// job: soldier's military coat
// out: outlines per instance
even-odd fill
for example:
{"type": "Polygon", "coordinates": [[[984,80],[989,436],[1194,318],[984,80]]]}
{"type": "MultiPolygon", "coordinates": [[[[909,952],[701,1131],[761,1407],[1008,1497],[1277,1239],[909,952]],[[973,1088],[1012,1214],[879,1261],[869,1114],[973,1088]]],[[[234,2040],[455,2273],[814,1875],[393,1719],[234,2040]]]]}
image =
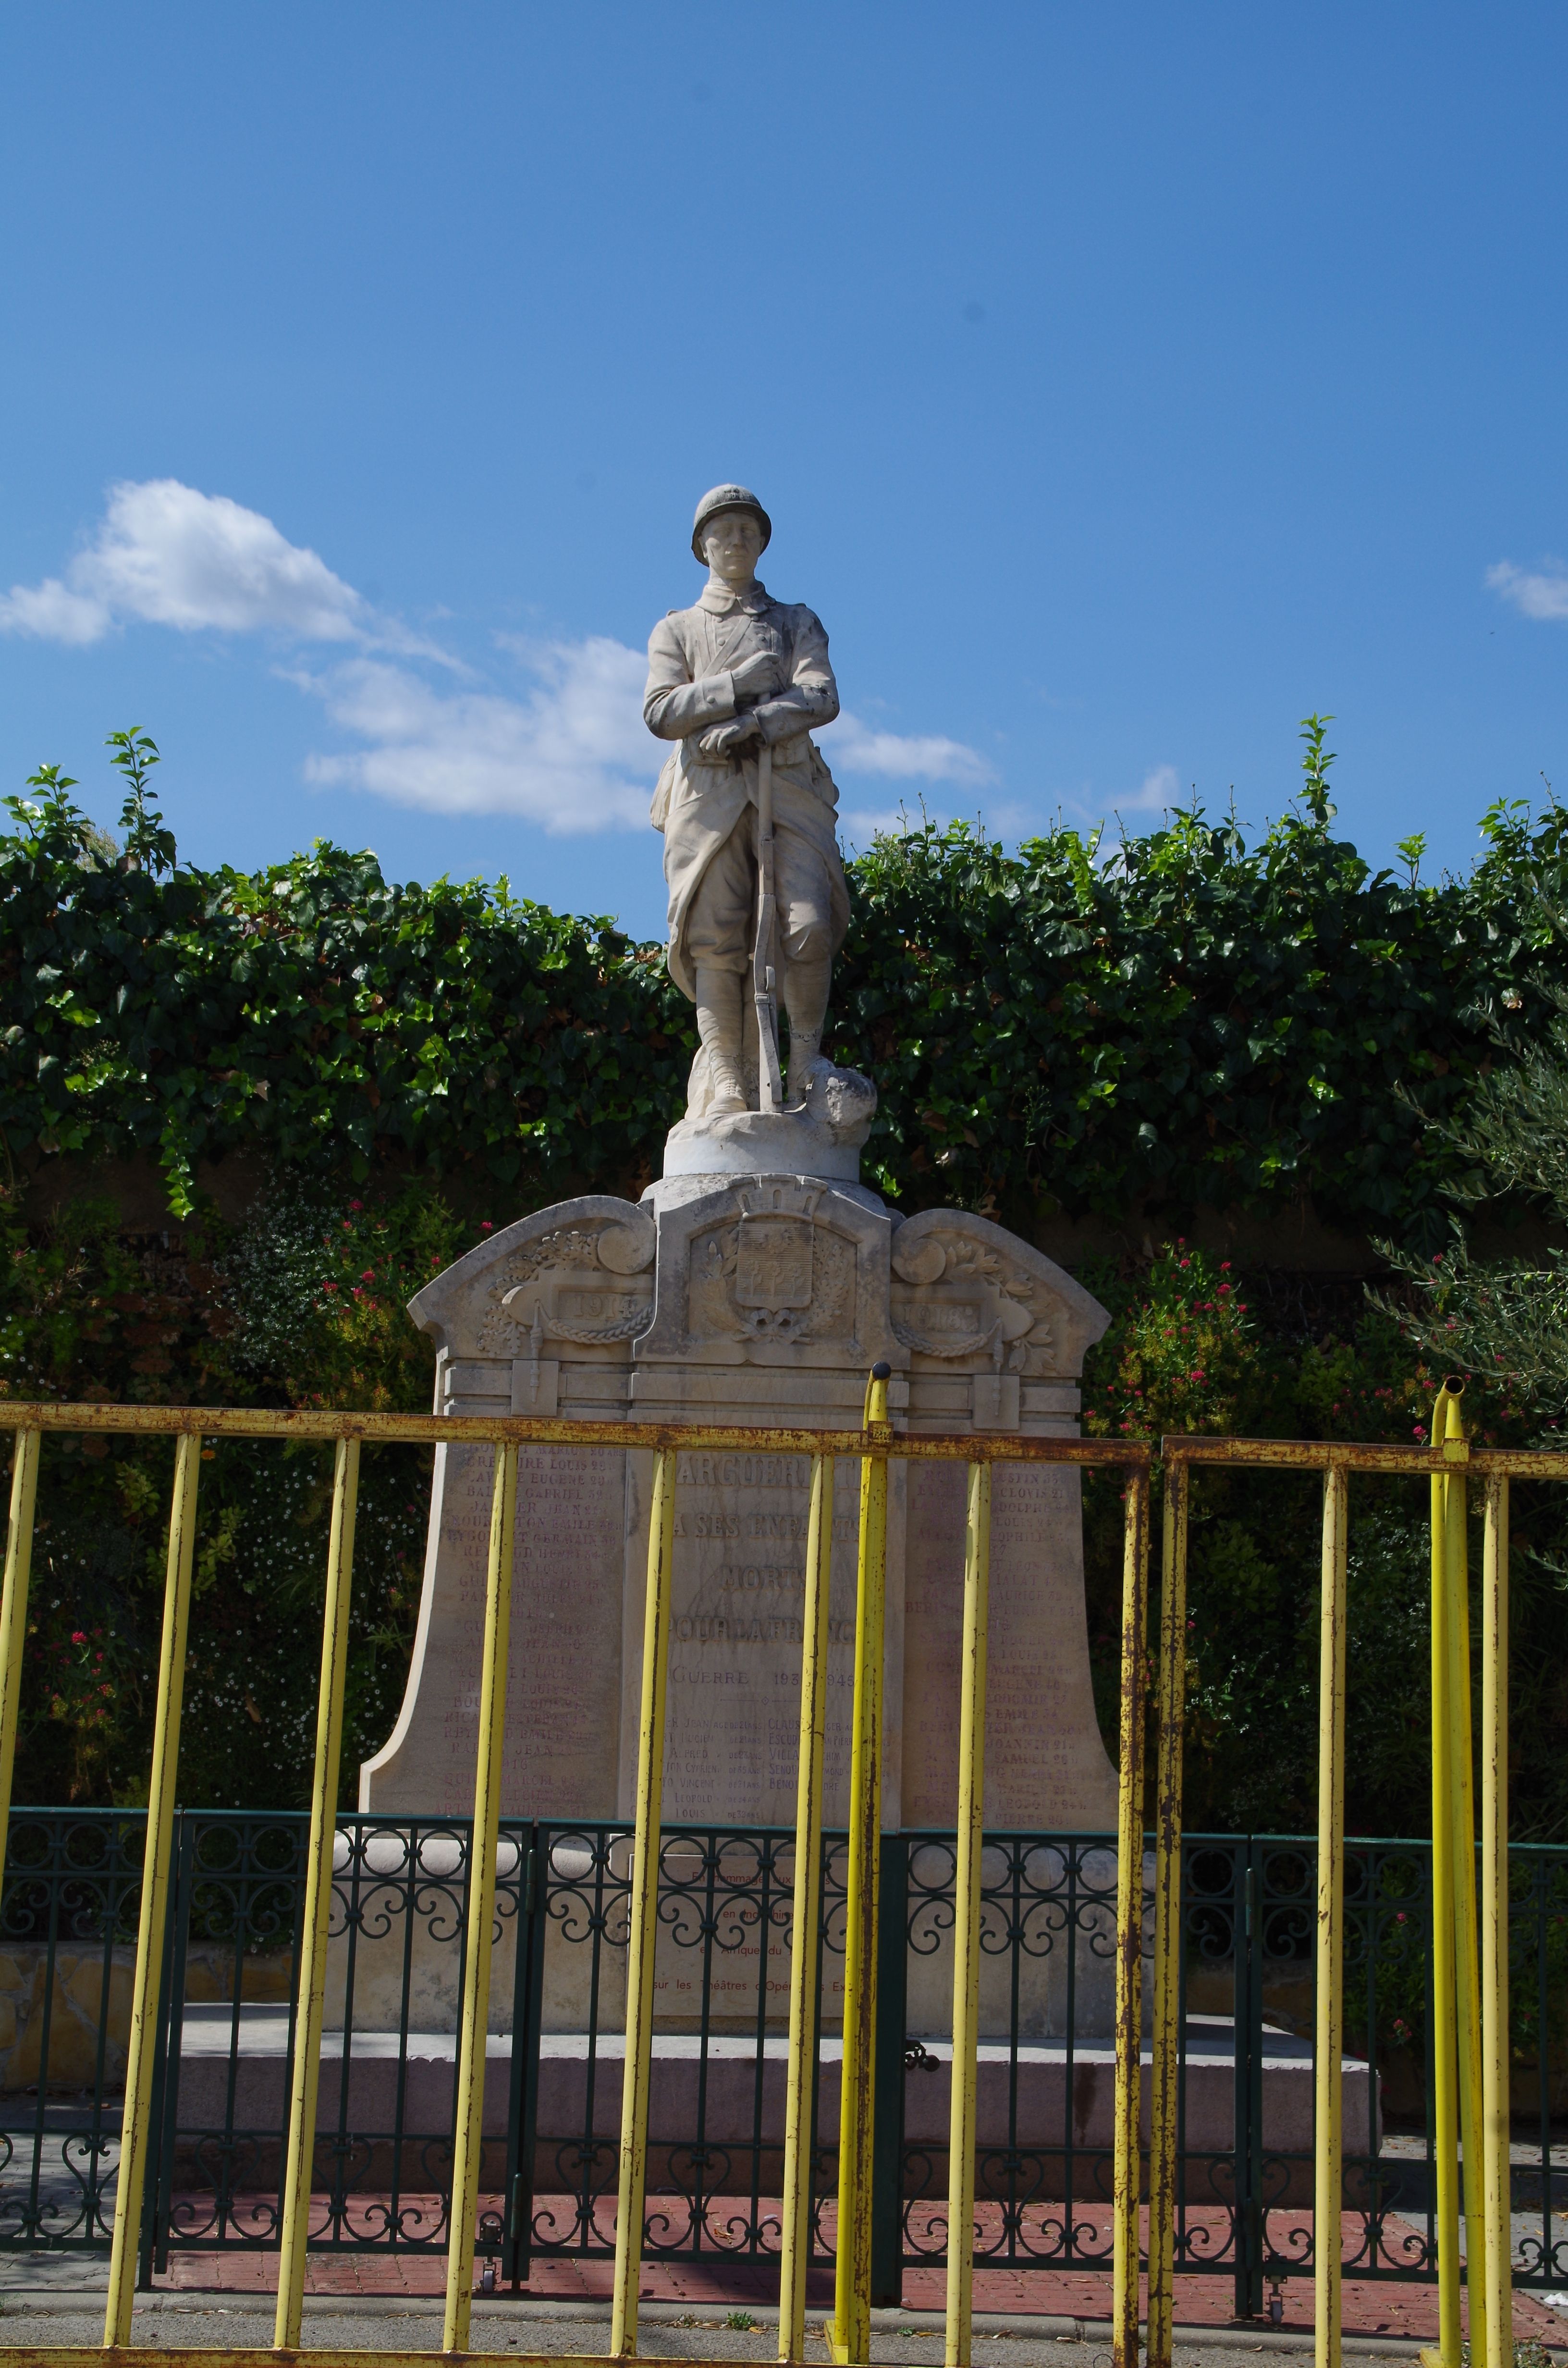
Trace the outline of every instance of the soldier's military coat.
{"type": "Polygon", "coordinates": [[[654,735],[676,743],[661,773],[651,810],[652,824],[664,834],[668,904],[668,970],[684,993],[695,999],[695,977],[686,939],[694,904],[709,865],[756,799],[756,743],[716,759],[701,753],[701,734],[741,712],[755,712],[772,755],[774,819],[782,871],[822,868],[828,892],[831,947],[835,951],[847,927],[848,899],[835,834],[836,787],[809,733],[837,716],[838,700],[824,629],[808,607],[775,602],[759,583],[739,596],[710,581],[695,606],[667,613],[651,635],[643,716],[654,735]],[[736,701],[733,672],[758,652],[772,657],[774,683],[765,693],[736,701]],[[805,844],[790,848],[790,835],[805,844]]]}

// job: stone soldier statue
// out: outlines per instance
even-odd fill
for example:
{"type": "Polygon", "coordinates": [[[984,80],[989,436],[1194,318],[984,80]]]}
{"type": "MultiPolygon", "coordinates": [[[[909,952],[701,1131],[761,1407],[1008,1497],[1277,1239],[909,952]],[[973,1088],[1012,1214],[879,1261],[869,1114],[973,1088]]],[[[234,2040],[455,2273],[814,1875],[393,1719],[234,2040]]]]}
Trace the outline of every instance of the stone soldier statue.
{"type": "Polygon", "coordinates": [[[746,982],[756,927],[759,755],[765,744],[770,758],[776,900],[775,959],[790,1036],[787,1100],[806,1107],[833,1081],[850,1083],[820,1052],[833,959],[847,928],[847,895],[835,835],[836,788],[809,731],[833,722],[839,706],[824,630],[812,609],[774,600],[756,576],[756,561],[771,537],[770,520],[755,494],[725,484],[706,494],[695,515],[691,548],[710,577],[695,607],[670,611],[651,634],[643,717],[653,734],[675,744],[661,773],[650,817],[665,837],[670,974],[697,1006],[700,1048],[690,1076],[687,1119],[719,1117],[756,1108],[757,1025],[746,982]]]}

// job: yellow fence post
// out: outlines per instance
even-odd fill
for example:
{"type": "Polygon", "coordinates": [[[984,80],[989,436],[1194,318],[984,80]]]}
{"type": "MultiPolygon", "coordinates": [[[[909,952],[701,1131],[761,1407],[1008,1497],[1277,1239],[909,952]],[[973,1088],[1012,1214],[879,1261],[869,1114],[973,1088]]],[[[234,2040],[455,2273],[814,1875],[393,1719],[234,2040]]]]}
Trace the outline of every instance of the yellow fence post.
{"type": "Polygon", "coordinates": [[[1128,1474],[1124,1496],[1124,1563],[1121,1621],[1117,1883],[1116,2069],[1113,2188],[1113,2368],[1138,2368],[1140,2259],[1140,2133],[1142,2093],[1142,1978],[1143,1878],[1143,1806],[1149,1485],[1146,1470],[1128,1474]]]}
{"type": "MultiPolygon", "coordinates": [[[[1449,1688],[1451,1882],[1454,1911],[1455,2011],[1458,2042],[1460,2123],[1463,2166],[1462,2194],[1466,2230],[1468,2328],[1473,2362],[1487,2360],[1485,2281],[1486,2240],[1480,1976],[1476,1906],[1476,1838],[1472,1751],[1470,1602],[1465,1481],[1461,1468],[1448,1480],[1445,1566],[1449,1688]]],[[[1448,1395],[1443,1454],[1462,1466],[1467,1454],[1457,1393],[1448,1395]]]]}
{"type": "Polygon", "coordinates": [[[1189,1467],[1181,1457],[1167,1456],[1165,1478],[1163,1581],[1159,1648],[1156,1805],[1154,1987],[1152,2049],[1147,2368],[1171,2368],[1174,2317],[1174,2282],[1179,2097],[1182,1827],[1182,1773],[1187,1648],[1187,1566],[1189,1467]]]}
{"type": "Polygon", "coordinates": [[[479,2208],[479,2169],[485,2141],[485,2041],[490,2033],[490,1946],[495,1934],[495,1873],[500,1853],[500,1782],[506,1728],[506,1650],[512,1638],[512,1548],[517,1532],[517,1448],[496,1445],[495,1477],[490,1489],[490,1566],[485,1577],[485,1637],[479,1678],[479,1750],[473,1769],[473,1829],[469,1837],[469,1926],[462,1966],[462,2035],[457,2044],[457,2142],[452,2149],[452,2205],[445,2261],[445,2325],[439,2338],[442,2351],[467,2351],[473,2295],[473,2215],[479,2208]]]}
{"type": "Polygon", "coordinates": [[[12,1480],[3,1591],[0,1595],[0,1882],[5,1871],[26,1634],[30,1565],[41,1435],[36,1429],[18,1429],[14,1440],[12,1480]]]}
{"type": "Polygon", "coordinates": [[[1483,2083],[1483,2168],[1486,2218],[1485,2305],[1491,2338],[1491,2368],[1512,2368],[1514,2354],[1511,2272],[1510,2075],[1509,2067],[1508,1695],[1509,1483],[1505,1474],[1488,1474],[1485,1486],[1483,1604],[1482,1992],[1483,2083]]]}
{"type": "Polygon", "coordinates": [[[816,2085],[818,2032],[817,1977],[821,1890],[821,1852],[835,1467],[832,1458],[813,1458],[804,1579],[801,1689],[791,1933],[790,2038],[786,2081],[778,2346],[779,2361],[799,2362],[804,2358],[806,2284],[812,2237],[812,2114],[816,2085]]]}
{"type": "Polygon", "coordinates": [[[1320,1705],[1315,1976],[1314,2346],[1316,2368],[1340,2368],[1342,2319],[1343,1957],[1348,1473],[1336,1464],[1325,1474],[1324,1492],[1320,1625],[1320,1705]]]}
{"type": "Polygon", "coordinates": [[[983,1889],[983,1790],[991,1486],[990,1463],[979,1463],[969,1466],[961,1657],[950,2079],[945,2368],[970,2368],[972,2339],[973,2226],[977,2122],[977,2063],[983,1889]]]}
{"type": "Polygon", "coordinates": [[[452,2153],[452,2199],[447,2245],[447,2316],[441,2337],[442,2351],[466,2351],[473,2294],[474,2214],[479,2203],[479,2165],[484,2144],[484,2064],[490,2024],[490,1952],[495,1918],[495,1864],[500,1847],[502,1754],[506,1737],[506,1662],[512,1625],[512,1548],[517,1522],[517,1450],[495,1442],[495,1478],[490,1493],[490,1565],[484,1588],[484,1639],[479,1685],[479,1745],[473,1773],[473,1828],[469,1841],[468,1930],[463,1955],[462,2032],[458,2044],[457,2141],[452,2153]]]}
{"type": "MultiPolygon", "coordinates": [[[[1452,1744],[1449,1631],[1450,1610],[1448,1573],[1449,1491],[1455,1483],[1448,1473],[1435,1471],[1431,1482],[1431,1672],[1433,1772],[1431,1921],[1434,2096],[1433,2113],[1439,2309],[1438,2357],[1444,2368],[1460,2368],[1460,2263],[1459,2247],[1459,2128],[1455,1948],[1455,1879],[1452,1818],[1452,1744]]],[[[1447,1437],[1449,1394],[1445,1388],[1436,1399],[1430,1438],[1434,1451],[1442,1451],[1447,1437]]]]}
{"type": "Polygon", "coordinates": [[[638,2287],[641,2274],[660,1861],[670,1596],[674,1556],[676,1457],[672,1450],[655,1455],[645,1596],[638,1767],[631,1897],[626,2023],[616,2249],[610,2351],[615,2357],[633,2356],[636,2351],[638,2287]]]}
{"type": "MultiPolygon", "coordinates": [[[[1568,1455],[1465,1445],[1457,1389],[1438,1396],[1430,1446],[1173,1439],[1167,1442],[1159,1659],[1148,2368],[1170,2368],[1177,2228],[1187,1565],[1193,1464],[1315,1469],[1324,1474],[1315,2047],[1316,2353],[1321,2368],[1340,2368],[1347,1479],[1351,1471],[1425,1474],[1432,1484],[1433,1958],[1440,2349],[1425,2356],[1459,2368],[1466,2287],[1473,2368],[1512,2368],[1509,2214],[1508,1475],[1568,1479],[1568,1455]],[[1480,1646],[1481,1777],[1472,1751],[1467,1479],[1485,1478],[1480,1646]]],[[[795,1871],[780,2352],[798,2362],[805,2349],[805,2286],[812,2231],[811,2145],[834,1454],[858,1454],[862,1472],[835,2317],[825,2332],[843,2363],[866,2362],[869,2348],[888,1461],[892,1453],[971,1461],[961,1679],[946,2358],[966,2368],[971,2352],[988,1539],[992,1460],[1023,1461],[1022,1441],[900,1440],[892,1432],[885,1366],[874,1371],[858,1433],[779,1429],[765,1434],[812,1464],[795,1871]]],[[[155,2012],[172,1871],[175,1797],[202,1435],[333,1437],[338,1441],[275,2351],[298,2349],[314,2125],[360,1419],[315,1412],[10,1406],[3,1417],[17,1435],[0,1634],[0,1852],[11,1783],[31,1533],[43,1429],[173,1434],[177,1443],[106,2346],[129,2342],[151,2132],[148,2129],[155,2012]]],[[[628,1425],[496,1425],[497,1446],[445,2348],[467,2351],[477,2189],[483,2181],[485,2023],[496,1881],[517,1440],[628,1447],[646,1443],[628,1425]]],[[[614,2351],[634,2354],[643,2207],[676,1444],[728,1446],[738,1433],[695,1425],[660,1429],[651,1543],[635,1850],[614,2351]]],[[[1121,1766],[1119,1813],[1114,2339],[1116,2368],[1137,2368],[1143,1741],[1149,1484],[1145,1467],[1129,1470],[1124,1515],[1121,1766]]],[[[461,1436],[426,1417],[387,1417],[377,1438],[461,1436]]],[[[1040,1461],[1114,1463],[1110,1448],[1040,1461]]]]}
{"type": "Polygon", "coordinates": [[[839,2364],[869,2362],[878,1920],[880,1883],[886,1527],[889,1365],[879,1361],[871,1370],[864,1407],[869,1451],[862,1455],[847,1876],[835,2317],[827,2331],[832,2356],[839,2364]]]}
{"type": "Polygon", "coordinates": [[[104,2340],[105,2348],[127,2344],[131,2334],[149,2136],[156,2035],[155,2026],[168,1893],[201,1445],[200,1433],[185,1432],[178,1437],[168,1539],[165,1589],[142,1880],[138,1939],[131,2009],[124,2103],[104,2340]]]}
{"type": "Polygon", "coordinates": [[[359,1456],[358,1439],[347,1439],[336,1446],[318,1700],[318,1716],[295,2025],[293,2074],[281,2222],[281,2242],[274,2347],[290,2350],[299,2348],[307,2256],[336,1818],[359,1456]]]}

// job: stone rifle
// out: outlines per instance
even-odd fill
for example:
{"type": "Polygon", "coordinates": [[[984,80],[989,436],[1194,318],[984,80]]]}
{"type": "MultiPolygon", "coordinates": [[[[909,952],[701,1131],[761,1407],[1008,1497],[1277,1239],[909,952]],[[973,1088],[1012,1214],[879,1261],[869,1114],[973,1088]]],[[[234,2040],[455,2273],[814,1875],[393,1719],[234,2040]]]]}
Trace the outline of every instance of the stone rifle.
{"type": "Polygon", "coordinates": [[[753,987],[758,1042],[758,1107],[763,1113],[777,1114],[783,1109],[783,1088],[778,1042],[775,954],[776,910],[771,746],[764,738],[759,746],[756,788],[758,869],[757,921],[753,960],[753,987]]]}

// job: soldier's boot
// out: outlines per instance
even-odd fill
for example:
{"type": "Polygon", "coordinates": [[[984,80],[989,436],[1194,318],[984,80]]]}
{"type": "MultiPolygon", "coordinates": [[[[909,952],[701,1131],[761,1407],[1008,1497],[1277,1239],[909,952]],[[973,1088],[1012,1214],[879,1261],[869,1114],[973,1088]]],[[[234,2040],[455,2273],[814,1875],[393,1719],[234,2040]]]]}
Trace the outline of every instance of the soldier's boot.
{"type": "Polygon", "coordinates": [[[704,962],[697,966],[696,977],[699,1036],[708,1062],[709,1090],[705,1115],[714,1116],[744,1112],[749,1106],[744,1090],[743,1059],[743,1013],[742,979],[736,972],[704,962]]]}
{"type": "Polygon", "coordinates": [[[835,1073],[821,1049],[831,976],[831,957],[818,956],[790,960],[784,974],[783,996],[790,1020],[790,1043],[786,1103],[794,1109],[808,1100],[813,1085],[835,1073]]]}

